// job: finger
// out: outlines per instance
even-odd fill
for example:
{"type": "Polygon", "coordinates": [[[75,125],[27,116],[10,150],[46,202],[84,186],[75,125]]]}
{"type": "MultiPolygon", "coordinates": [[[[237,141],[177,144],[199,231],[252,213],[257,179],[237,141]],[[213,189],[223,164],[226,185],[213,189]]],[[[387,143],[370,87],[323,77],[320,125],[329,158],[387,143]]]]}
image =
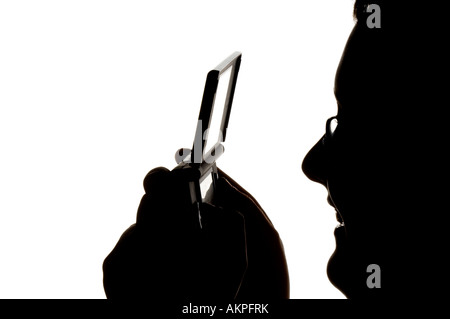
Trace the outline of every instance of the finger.
{"type": "Polygon", "coordinates": [[[261,206],[255,198],[245,189],[223,171],[219,168],[217,168],[220,177],[225,179],[226,183],[218,183],[225,189],[225,193],[232,196],[233,198],[238,199],[240,198],[240,201],[245,201],[253,203],[264,215],[270,222],[269,218],[266,214],[261,206]]]}
{"type": "Polygon", "coordinates": [[[143,183],[145,193],[142,198],[137,212],[136,223],[141,227],[144,225],[151,225],[157,222],[154,218],[159,216],[156,212],[160,211],[165,201],[165,196],[167,192],[169,181],[168,182],[170,171],[164,167],[158,167],[151,170],[145,177],[143,183]]]}
{"type": "Polygon", "coordinates": [[[174,229],[183,224],[189,224],[191,218],[189,214],[190,210],[190,200],[189,185],[183,177],[164,167],[158,167],[151,170],[144,179],[144,185],[145,193],[142,198],[138,209],[137,218],[137,223],[140,227],[149,226],[167,227],[169,224],[174,229]]]}
{"type": "Polygon", "coordinates": [[[271,224],[272,224],[269,218],[261,206],[255,198],[247,191],[235,181],[224,172],[218,168],[219,175],[220,177],[217,184],[217,202],[226,207],[230,207],[243,212],[250,210],[255,214],[261,215],[271,224]]]}
{"type": "Polygon", "coordinates": [[[145,177],[143,182],[144,188],[147,194],[154,192],[160,192],[163,187],[163,185],[166,185],[170,171],[166,168],[164,167],[159,167],[152,169],[145,177]]]}
{"type": "Polygon", "coordinates": [[[249,198],[262,210],[262,208],[253,196],[239,184],[237,182],[224,172],[218,168],[217,167],[219,175],[219,176],[225,178],[229,185],[233,187],[236,191],[249,198]]]}

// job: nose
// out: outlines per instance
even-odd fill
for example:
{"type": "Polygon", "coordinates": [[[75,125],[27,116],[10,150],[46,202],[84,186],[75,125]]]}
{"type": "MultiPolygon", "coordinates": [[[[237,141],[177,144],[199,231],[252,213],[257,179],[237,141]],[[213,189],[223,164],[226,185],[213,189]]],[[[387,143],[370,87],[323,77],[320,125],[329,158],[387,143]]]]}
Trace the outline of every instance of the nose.
{"type": "Polygon", "coordinates": [[[302,163],[302,169],[305,175],[312,181],[320,183],[326,187],[327,185],[327,161],[328,157],[326,153],[327,153],[327,148],[324,143],[322,137],[311,149],[307,154],[304,159],[302,163]]]}

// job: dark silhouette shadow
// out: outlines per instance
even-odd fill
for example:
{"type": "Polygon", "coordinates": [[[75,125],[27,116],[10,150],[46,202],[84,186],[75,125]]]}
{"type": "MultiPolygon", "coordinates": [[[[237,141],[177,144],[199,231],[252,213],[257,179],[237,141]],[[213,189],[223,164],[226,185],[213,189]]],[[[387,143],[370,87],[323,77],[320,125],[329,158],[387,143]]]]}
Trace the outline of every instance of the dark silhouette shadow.
{"type": "MultiPolygon", "coordinates": [[[[349,298],[413,298],[441,294],[440,286],[445,275],[444,259],[447,249],[446,231],[443,217],[449,209],[443,203],[446,198],[447,134],[446,111],[441,99],[445,91],[442,80],[444,58],[440,57],[442,38],[437,42],[433,36],[440,36],[436,25],[423,23],[422,15],[428,15],[426,8],[383,1],[356,1],[355,11],[358,21],[348,40],[336,74],[335,91],[338,108],[336,116],[327,122],[325,134],[304,158],[302,168],[308,178],[325,186],[329,193],[328,201],[336,210],[337,220],[344,225],[336,229],[336,249],[328,264],[328,275],[331,282],[349,298]],[[381,27],[369,27],[368,20],[375,23],[367,4],[378,4],[381,9],[381,27]]],[[[122,236],[103,264],[105,291],[108,298],[163,299],[193,300],[197,298],[208,299],[276,299],[289,298],[289,277],[281,240],[272,223],[254,198],[221,170],[213,204],[202,203],[202,231],[197,228],[198,217],[187,213],[191,201],[184,177],[164,168],[155,168],[144,179],[145,193],[139,207],[136,222],[122,236]]],[[[283,191],[272,185],[274,194],[283,191]]]]}
{"type": "Polygon", "coordinates": [[[172,171],[162,168],[155,168],[145,177],[144,186],[146,192],[140,204],[136,222],[122,236],[114,249],[105,260],[103,266],[105,291],[108,298],[118,299],[169,300],[208,300],[277,299],[289,297],[289,281],[287,267],[282,244],[277,232],[267,216],[251,195],[220,170],[214,206],[207,203],[202,203],[202,220],[203,228],[199,231],[197,216],[191,215],[188,184],[172,171]]]}
{"type": "Polygon", "coordinates": [[[437,293],[443,275],[442,268],[444,245],[439,215],[443,208],[443,188],[444,167],[442,147],[446,140],[441,131],[443,114],[439,100],[443,91],[439,90],[441,80],[434,72],[442,67],[435,45],[433,36],[440,32],[417,18],[426,16],[426,5],[417,7],[374,1],[356,1],[355,13],[357,22],[349,38],[336,73],[335,92],[338,108],[336,116],[326,123],[325,134],[309,152],[303,161],[302,168],[308,178],[325,186],[329,194],[328,201],[336,210],[337,220],[344,225],[335,230],[336,249],[328,264],[328,275],[331,282],[349,298],[392,298],[396,299],[422,297],[437,293]],[[371,16],[367,4],[379,3],[381,10],[381,28],[370,28],[371,16]]]}

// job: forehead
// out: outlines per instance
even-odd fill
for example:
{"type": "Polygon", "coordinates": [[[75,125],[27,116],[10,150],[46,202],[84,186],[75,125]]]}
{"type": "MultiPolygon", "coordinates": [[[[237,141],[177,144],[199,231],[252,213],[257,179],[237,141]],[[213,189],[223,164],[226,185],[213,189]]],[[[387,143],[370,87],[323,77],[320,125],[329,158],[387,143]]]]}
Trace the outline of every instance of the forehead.
{"type": "Polygon", "coordinates": [[[345,111],[347,113],[357,113],[374,112],[373,107],[380,104],[380,100],[384,99],[389,90],[389,75],[392,68],[391,53],[386,38],[381,30],[368,28],[364,21],[356,23],[348,39],[336,72],[334,90],[340,112],[345,111]]]}

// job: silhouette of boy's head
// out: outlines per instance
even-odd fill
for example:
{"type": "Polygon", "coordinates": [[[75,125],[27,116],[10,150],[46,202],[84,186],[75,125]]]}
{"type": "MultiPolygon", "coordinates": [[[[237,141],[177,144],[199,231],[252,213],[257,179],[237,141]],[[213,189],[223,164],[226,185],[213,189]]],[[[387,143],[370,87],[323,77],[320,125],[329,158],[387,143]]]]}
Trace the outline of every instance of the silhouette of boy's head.
{"type": "Polygon", "coordinates": [[[426,211],[432,210],[431,203],[438,204],[435,186],[441,171],[437,161],[433,167],[430,158],[436,157],[436,143],[443,138],[436,131],[434,125],[443,114],[436,111],[436,78],[431,77],[430,66],[434,61],[430,58],[429,43],[426,36],[415,32],[418,28],[412,24],[411,11],[387,1],[356,1],[355,3],[354,15],[357,21],[345,48],[337,70],[334,89],[338,108],[336,117],[327,121],[325,134],[305,157],[302,167],[308,178],[325,186],[328,191],[328,201],[336,210],[337,219],[344,226],[336,228],[336,249],[328,264],[328,274],[330,281],[348,297],[355,298],[394,296],[400,294],[418,293],[414,288],[428,286],[432,269],[429,264],[436,257],[429,245],[431,228],[421,229],[426,211]],[[427,233],[426,239],[419,233],[427,233]]]}

